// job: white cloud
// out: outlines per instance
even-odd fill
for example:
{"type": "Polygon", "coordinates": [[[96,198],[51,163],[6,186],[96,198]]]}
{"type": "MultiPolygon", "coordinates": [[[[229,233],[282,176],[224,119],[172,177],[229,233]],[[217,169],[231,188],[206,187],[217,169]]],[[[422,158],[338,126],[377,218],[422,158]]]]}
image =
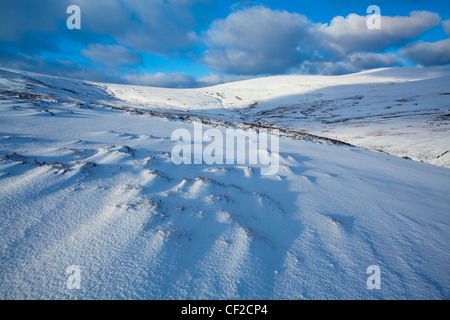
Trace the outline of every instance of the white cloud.
{"type": "Polygon", "coordinates": [[[56,32],[58,29],[58,21],[65,17],[65,10],[68,5],[64,7],[63,1],[51,0],[48,1],[48,5],[44,5],[40,2],[32,0],[23,0],[19,2],[15,1],[1,1],[0,8],[0,40],[18,43],[24,42],[23,35],[29,32],[41,32],[45,33],[50,32],[56,32]],[[60,19],[57,18],[59,14],[60,19]]]}
{"type": "Polygon", "coordinates": [[[140,64],[142,60],[139,54],[129,49],[119,45],[113,45],[93,44],[88,46],[88,49],[81,50],[81,55],[95,61],[99,61],[103,63],[109,67],[118,67],[123,66],[140,64]]]}
{"type": "Polygon", "coordinates": [[[81,9],[81,32],[71,32],[69,37],[75,37],[79,42],[90,43],[101,38],[109,38],[122,45],[130,47],[140,51],[161,54],[176,54],[187,49],[199,40],[194,30],[198,23],[198,18],[193,12],[193,8],[201,12],[200,7],[207,7],[213,0],[105,0],[48,0],[44,1],[26,0],[19,1],[1,1],[0,20],[2,24],[0,31],[0,40],[24,44],[31,39],[41,37],[43,33],[57,34],[61,36],[68,36],[65,20],[70,16],[66,12],[66,8],[70,5],[78,5],[81,9]],[[26,35],[29,38],[23,39],[26,35]]]}
{"type": "Polygon", "coordinates": [[[400,16],[390,17],[381,15],[381,29],[368,29],[366,23],[367,16],[360,16],[356,14],[351,14],[344,18],[340,16],[333,18],[329,24],[322,25],[317,29],[315,33],[319,43],[318,44],[320,49],[335,54],[339,59],[350,53],[363,50],[366,51],[372,51],[381,50],[394,44],[398,44],[416,37],[432,27],[437,26],[440,22],[440,17],[435,13],[424,11],[413,11],[408,17],[400,16]]]}
{"type": "Polygon", "coordinates": [[[197,24],[197,18],[192,12],[193,7],[211,2],[211,0],[151,0],[108,0],[106,6],[104,1],[83,0],[86,6],[84,18],[86,27],[96,32],[107,34],[119,43],[136,49],[140,51],[166,55],[176,54],[182,51],[187,50],[199,40],[194,30],[197,24]],[[98,22],[99,12],[103,12],[102,22],[98,22]],[[96,10],[99,5],[103,7],[96,10]]]}
{"type": "Polygon", "coordinates": [[[343,61],[350,63],[357,71],[369,69],[385,67],[389,67],[403,64],[403,62],[396,54],[392,53],[388,53],[384,54],[368,52],[357,52],[347,56],[349,57],[343,61]]]}
{"type": "Polygon", "coordinates": [[[450,35],[450,19],[443,21],[442,24],[444,31],[449,37],[450,35]]]}
{"type": "Polygon", "coordinates": [[[446,39],[432,43],[428,42],[421,42],[401,49],[399,53],[405,56],[412,60],[425,66],[440,65],[446,64],[450,63],[450,39],[446,39]]]}
{"type": "Polygon", "coordinates": [[[345,59],[334,61],[328,61],[324,60],[318,61],[307,61],[303,62],[298,70],[299,73],[332,75],[353,73],[368,69],[388,67],[399,66],[403,65],[404,61],[396,55],[392,53],[383,54],[368,52],[357,52],[347,56],[345,59]]]}
{"type": "Polygon", "coordinates": [[[284,71],[302,60],[302,51],[297,46],[309,36],[308,30],[310,22],[305,16],[284,11],[276,11],[263,7],[252,7],[247,9],[233,12],[227,18],[214,21],[207,32],[204,40],[208,48],[202,60],[213,69],[230,73],[243,74],[275,73],[284,71]]]}
{"type": "Polygon", "coordinates": [[[407,42],[440,23],[440,17],[435,13],[424,11],[414,11],[408,16],[404,17],[398,16],[392,17],[382,16],[381,29],[377,30],[368,29],[366,22],[367,17],[351,14],[344,18],[340,16],[333,18],[329,24],[312,23],[306,16],[284,11],[273,10],[259,6],[248,8],[231,13],[227,18],[214,21],[204,37],[205,42],[209,49],[204,53],[203,62],[215,70],[238,74],[261,74],[282,73],[305,65],[322,67],[317,69],[340,73],[347,69],[358,70],[366,66],[379,67],[398,64],[397,59],[389,55],[375,54],[392,45],[397,45],[407,42]]]}

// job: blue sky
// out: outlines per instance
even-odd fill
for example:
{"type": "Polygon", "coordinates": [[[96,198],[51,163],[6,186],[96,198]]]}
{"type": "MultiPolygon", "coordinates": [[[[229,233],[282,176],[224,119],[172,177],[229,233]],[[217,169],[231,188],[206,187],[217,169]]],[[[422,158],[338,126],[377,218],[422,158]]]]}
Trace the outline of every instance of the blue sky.
{"type": "Polygon", "coordinates": [[[89,80],[171,87],[195,87],[260,76],[283,74],[345,74],[373,68],[399,66],[446,66],[450,64],[450,0],[373,1],[339,0],[292,1],[177,0],[20,0],[14,1],[0,0],[0,67],[11,68],[89,80]],[[381,29],[371,30],[366,27],[367,7],[374,4],[381,9],[381,29]],[[81,11],[81,29],[68,30],[66,8],[71,5],[78,5],[81,11]]]}

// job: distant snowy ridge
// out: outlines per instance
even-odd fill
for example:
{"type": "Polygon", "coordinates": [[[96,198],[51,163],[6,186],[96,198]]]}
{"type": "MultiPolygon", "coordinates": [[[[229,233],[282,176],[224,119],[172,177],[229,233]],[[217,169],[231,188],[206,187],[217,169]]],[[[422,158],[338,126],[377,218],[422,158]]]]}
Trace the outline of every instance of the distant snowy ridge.
{"type": "Polygon", "coordinates": [[[228,83],[215,86],[195,89],[173,89],[126,85],[96,83],[41,75],[5,69],[2,74],[10,73],[0,78],[0,86],[8,90],[15,88],[31,93],[34,87],[40,94],[47,92],[50,97],[67,98],[74,102],[83,95],[83,102],[108,103],[117,107],[134,108],[164,112],[180,112],[192,116],[236,122],[244,122],[300,132],[342,141],[353,145],[402,157],[450,168],[450,75],[448,70],[441,68],[383,68],[348,75],[336,76],[290,75],[259,78],[228,83]]]}
{"type": "Polygon", "coordinates": [[[117,97],[129,103],[152,109],[180,110],[195,113],[206,114],[211,117],[234,119],[286,129],[300,131],[335,139],[372,150],[385,152],[398,156],[426,162],[446,167],[450,167],[450,71],[440,68],[386,68],[339,76],[310,76],[296,75],[268,77],[235,82],[199,89],[167,89],[136,86],[108,85],[108,90],[117,97]]]}

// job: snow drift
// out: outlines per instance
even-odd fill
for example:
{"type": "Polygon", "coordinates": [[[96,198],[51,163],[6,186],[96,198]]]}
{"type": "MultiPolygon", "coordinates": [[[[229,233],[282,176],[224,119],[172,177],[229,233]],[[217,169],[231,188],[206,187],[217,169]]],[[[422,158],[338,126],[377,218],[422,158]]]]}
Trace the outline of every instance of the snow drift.
{"type": "MultiPolygon", "coordinates": [[[[337,77],[298,77],[264,78],[200,89],[175,90],[93,83],[8,70],[0,71],[0,299],[448,299],[450,295],[449,201],[450,171],[446,168],[356,147],[380,145],[386,152],[408,150],[423,161],[438,162],[435,155],[448,146],[448,75],[427,69],[398,71],[394,69],[337,77]],[[171,133],[178,128],[192,130],[194,121],[204,121],[205,127],[223,130],[231,124],[250,130],[255,125],[278,126],[288,130],[280,136],[278,175],[262,176],[253,165],[175,165],[171,160],[171,133]],[[376,265],[380,271],[380,289],[368,289],[368,267],[376,265]],[[79,289],[68,286],[71,266],[79,267],[79,289]],[[411,149],[413,135],[421,144],[426,142],[428,149],[411,149]],[[373,125],[380,133],[367,136],[363,132],[373,125]],[[328,138],[338,138],[350,144],[319,137],[327,129],[328,138]],[[395,134],[408,127],[412,133],[395,134]]],[[[448,154],[439,157],[448,166],[448,154]]]]}

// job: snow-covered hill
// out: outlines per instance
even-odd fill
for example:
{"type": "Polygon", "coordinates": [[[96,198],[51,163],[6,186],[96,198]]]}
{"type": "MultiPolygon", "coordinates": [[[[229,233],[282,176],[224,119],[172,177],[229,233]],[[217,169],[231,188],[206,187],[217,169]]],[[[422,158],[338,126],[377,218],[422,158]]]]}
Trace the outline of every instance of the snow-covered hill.
{"type": "Polygon", "coordinates": [[[148,110],[187,114],[194,116],[237,122],[244,122],[303,132],[346,142],[356,146],[450,168],[450,72],[442,68],[386,68],[339,76],[308,76],[296,75],[267,77],[228,83],[210,87],[194,89],[173,89],[76,81],[22,72],[18,74],[12,71],[0,80],[6,89],[17,88],[38,94],[47,93],[51,96],[73,101],[90,102],[106,101],[110,104],[148,110]]]}
{"type": "Polygon", "coordinates": [[[269,77],[229,83],[207,88],[179,90],[130,86],[108,85],[108,89],[116,96],[123,100],[145,108],[195,111],[217,117],[218,113],[229,118],[254,123],[259,123],[285,129],[297,130],[344,141],[357,146],[446,167],[450,167],[450,72],[440,68],[386,68],[339,76],[302,76],[298,75],[269,77]]]}
{"type": "MultiPolygon", "coordinates": [[[[300,131],[321,135],[326,129],[329,137],[368,147],[360,142],[378,144],[386,151],[413,150],[412,136],[429,148],[422,160],[430,160],[444,145],[448,150],[448,76],[436,70],[389,69],[337,77],[308,77],[292,76],[256,79],[207,88],[178,90],[94,83],[0,69],[0,299],[448,299],[450,295],[450,200],[450,172],[448,168],[413,161],[305,134],[300,131]],[[261,175],[257,164],[174,164],[170,155],[176,142],[171,141],[172,132],[182,127],[191,133],[197,121],[203,121],[205,130],[213,128],[223,132],[233,124],[247,130],[260,124],[284,127],[279,142],[279,172],[275,175],[261,175]],[[380,289],[367,289],[368,267],[376,265],[380,271],[380,289]],[[68,287],[75,266],[80,272],[79,289],[68,287]],[[363,133],[371,127],[381,132],[367,137],[363,133]],[[394,135],[407,128],[412,134],[394,135]]],[[[441,165],[448,165],[448,153],[439,158],[445,160],[441,165]]]]}

